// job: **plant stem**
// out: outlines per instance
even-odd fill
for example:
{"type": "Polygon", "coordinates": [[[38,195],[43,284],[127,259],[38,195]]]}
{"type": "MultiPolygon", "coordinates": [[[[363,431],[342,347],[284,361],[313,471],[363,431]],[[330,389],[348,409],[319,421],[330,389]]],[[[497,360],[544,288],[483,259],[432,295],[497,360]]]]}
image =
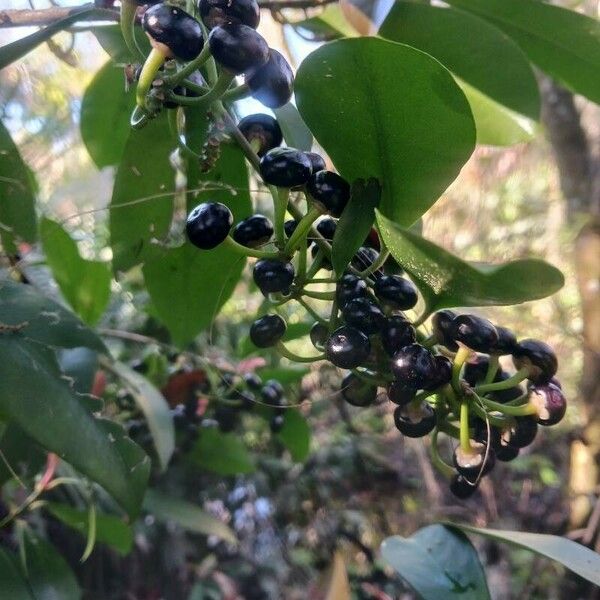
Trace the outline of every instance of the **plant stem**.
{"type": "Polygon", "coordinates": [[[314,319],[319,322],[323,324],[327,324],[327,321],[322,317],[305,301],[301,298],[300,297],[296,299],[314,319]]]}
{"type": "Polygon", "coordinates": [[[155,48],[152,48],[142,68],[138,81],[136,92],[136,102],[138,106],[144,108],[146,104],[146,97],[151,87],[157,72],[164,63],[166,58],[164,54],[159,50],[155,48]]]}
{"type": "Polygon", "coordinates": [[[232,237],[228,235],[224,241],[228,248],[234,251],[239,254],[252,257],[259,258],[268,258],[273,259],[278,258],[279,254],[277,252],[265,251],[246,247],[242,245],[235,241],[232,237]]]}
{"type": "Polygon", "coordinates": [[[231,103],[241,99],[249,95],[250,93],[250,89],[247,84],[243,84],[235,88],[226,92],[223,96],[223,102],[231,103]]]}
{"type": "Polygon", "coordinates": [[[527,367],[523,367],[512,376],[504,381],[493,383],[489,383],[477,386],[473,389],[479,394],[484,394],[488,392],[508,389],[518,384],[529,377],[529,370],[527,367]]]}
{"type": "Polygon", "coordinates": [[[197,70],[211,57],[209,44],[205,43],[199,55],[178,71],[172,75],[164,78],[164,83],[169,87],[173,87],[197,70]]]}
{"type": "Polygon", "coordinates": [[[463,452],[471,454],[472,450],[470,439],[469,422],[469,405],[467,399],[465,398],[461,401],[460,412],[460,446],[463,452]]]}
{"type": "Polygon", "coordinates": [[[449,465],[445,463],[439,454],[437,446],[437,439],[439,431],[437,426],[433,431],[431,440],[430,449],[430,456],[433,464],[440,473],[444,476],[449,479],[453,477],[454,473],[454,469],[449,465]]]}
{"type": "Polygon", "coordinates": [[[310,291],[303,289],[301,293],[305,296],[315,299],[327,301],[331,301],[335,299],[335,292],[322,292],[310,291]]]}
{"type": "Polygon", "coordinates": [[[296,227],[291,237],[290,237],[285,245],[284,251],[287,255],[291,255],[304,241],[315,220],[321,215],[321,211],[317,207],[313,206],[301,220],[296,227]]]}
{"type": "Polygon", "coordinates": [[[484,384],[488,384],[493,382],[496,375],[498,371],[499,363],[499,356],[492,354],[489,358],[488,368],[484,380],[484,384]]]}
{"type": "Polygon", "coordinates": [[[290,188],[274,188],[273,186],[269,186],[272,192],[274,213],[274,226],[276,242],[279,248],[287,248],[285,241],[285,231],[284,226],[289,197],[290,188]]]}
{"type": "Polygon", "coordinates": [[[132,0],[122,0],[120,11],[120,25],[123,38],[128,49],[133,56],[138,56],[144,59],[144,55],[139,47],[135,38],[134,30],[136,13],[137,13],[137,4],[132,0]]]}
{"type": "Polygon", "coordinates": [[[360,277],[365,278],[374,273],[382,267],[390,255],[390,251],[385,248],[379,253],[377,260],[372,263],[369,267],[360,273],[360,277]]]}
{"type": "Polygon", "coordinates": [[[462,394],[462,391],[460,383],[460,377],[463,365],[469,357],[471,353],[470,349],[464,346],[460,346],[454,358],[452,369],[452,386],[455,392],[460,395],[462,394]]]}
{"type": "Polygon", "coordinates": [[[523,404],[519,406],[507,405],[490,400],[484,397],[478,396],[478,398],[488,409],[512,416],[521,416],[534,415],[538,414],[538,411],[534,404],[531,403],[523,404]]]}
{"type": "Polygon", "coordinates": [[[326,359],[325,354],[321,354],[313,357],[304,357],[297,355],[286,348],[282,342],[277,342],[276,349],[280,355],[292,361],[296,362],[305,363],[309,363],[318,361],[326,359]]]}

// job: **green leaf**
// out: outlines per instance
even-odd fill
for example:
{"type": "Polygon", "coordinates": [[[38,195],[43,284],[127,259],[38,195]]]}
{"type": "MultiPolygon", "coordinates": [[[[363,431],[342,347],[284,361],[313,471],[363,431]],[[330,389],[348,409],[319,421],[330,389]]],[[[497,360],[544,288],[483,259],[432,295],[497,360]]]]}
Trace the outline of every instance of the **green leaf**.
{"type": "MultiPolygon", "coordinates": [[[[103,24],[97,26],[91,27],[90,30],[97,39],[102,48],[115,63],[131,63],[133,59],[138,57],[132,57],[129,50],[126,45],[119,25],[103,24]]],[[[137,42],[144,55],[147,55],[151,48],[148,38],[144,33],[141,27],[136,26],[134,33],[137,42]]]]}
{"type": "MultiPolygon", "coordinates": [[[[109,545],[122,555],[128,555],[133,546],[133,533],[131,527],[116,516],[101,514],[96,514],[96,541],[109,545]]],[[[44,506],[51,514],[65,524],[84,536],[87,536],[89,515],[88,511],[79,510],[65,504],[50,502],[44,506]]]]}
{"type": "Polygon", "coordinates": [[[74,7],[70,15],[60,20],[52,22],[50,25],[18,40],[0,47],[0,70],[4,68],[24,56],[39,45],[45,42],[57,33],[69,27],[74,23],[80,21],[94,20],[99,16],[105,15],[107,11],[95,8],[89,4],[82,7],[74,7]]]}
{"type": "Polygon", "coordinates": [[[47,262],[62,293],[72,307],[86,323],[93,325],[100,319],[110,299],[111,270],[107,263],[94,260],[88,260],[81,257],[76,244],[60,224],[44,217],[40,225],[40,234],[47,262]]]}
{"type": "Polygon", "coordinates": [[[116,431],[107,432],[105,423],[94,418],[79,400],[75,392],[63,378],[54,354],[50,349],[19,334],[0,336],[0,410],[47,450],[55,453],[87,476],[101,485],[131,514],[137,513],[143,492],[140,488],[148,477],[147,459],[141,449],[128,440],[124,443],[117,434],[123,429],[115,425],[116,431]],[[135,448],[140,454],[135,455],[135,448]]]}
{"type": "Polygon", "coordinates": [[[113,267],[115,271],[125,271],[143,261],[146,257],[151,246],[151,239],[162,240],[168,232],[173,212],[173,198],[175,187],[175,172],[170,163],[169,159],[174,143],[165,118],[162,116],[152,121],[141,130],[132,130],[127,141],[116,175],[110,209],[110,222],[111,244],[113,252],[113,267]]]}
{"type": "MultiPolygon", "coordinates": [[[[96,352],[84,347],[59,350],[57,356],[61,370],[65,376],[72,379],[72,388],[79,394],[90,394],[98,366],[98,356],[96,352]]],[[[96,410],[102,409],[101,404],[96,410]]]]}
{"type": "Polygon", "coordinates": [[[14,282],[7,279],[0,283],[0,323],[7,325],[25,325],[21,331],[25,337],[48,345],[69,348],[84,346],[103,354],[107,352],[106,347],[96,333],[84,325],[78,317],[64,307],[40,294],[34,286],[14,282]]]}
{"type": "Polygon", "coordinates": [[[396,2],[380,28],[379,34],[384,38],[409,45],[426,52],[440,61],[457,77],[471,105],[477,127],[477,136],[480,143],[506,145],[530,139],[533,133],[535,122],[539,119],[540,101],[537,83],[528,59],[516,43],[500,30],[480,18],[463,11],[400,0],[396,2]]]}
{"type": "Polygon", "coordinates": [[[556,561],[583,578],[600,587],[600,555],[584,546],[566,538],[558,536],[515,531],[509,531],[490,529],[484,529],[456,523],[447,523],[448,527],[466,532],[473,533],[523,548],[556,561]]]}
{"type": "Polygon", "coordinates": [[[123,363],[117,361],[110,364],[109,368],[120,377],[125,386],[132,394],[136,403],[144,415],[153,440],[162,471],[166,470],[175,448],[175,431],[173,421],[168,403],[160,392],[147,378],[133,370],[123,363]]]}
{"type": "Polygon", "coordinates": [[[193,451],[193,459],[195,463],[204,468],[222,475],[231,475],[251,473],[255,470],[255,465],[242,440],[235,433],[222,433],[216,428],[201,428],[199,439],[193,451]]]}
{"type": "Polygon", "coordinates": [[[295,84],[296,98],[301,114],[342,175],[349,180],[375,178],[382,183],[381,211],[388,217],[408,227],[427,211],[458,174],[475,147],[475,128],[468,102],[450,73],[437,61],[423,52],[404,45],[376,38],[355,38],[340,40],[324,45],[307,57],[299,68],[295,84]]]}
{"type": "Polygon", "coordinates": [[[274,113],[281,128],[286,144],[291,147],[306,151],[310,151],[313,143],[313,136],[297,109],[292,103],[289,103],[279,108],[274,109],[274,113]]]}
{"type": "MultiPolygon", "coordinates": [[[[156,248],[148,258],[143,268],[145,282],[157,315],[168,328],[177,344],[183,345],[194,339],[199,332],[210,325],[223,305],[231,297],[245,264],[245,258],[223,245],[209,251],[203,251],[187,243],[179,248],[160,249],[156,248]]],[[[236,147],[222,147],[221,156],[214,168],[207,174],[202,174],[193,169],[188,178],[188,185],[191,190],[199,190],[204,187],[212,189],[205,192],[189,192],[189,209],[207,199],[224,203],[232,210],[236,221],[248,216],[253,212],[248,190],[248,175],[243,156],[236,147]]]]}
{"type": "Polygon", "coordinates": [[[350,201],[344,210],[336,228],[332,245],[332,264],[336,273],[341,276],[359,247],[362,246],[372,227],[375,217],[375,210],[379,205],[381,197],[381,186],[377,180],[371,179],[366,182],[362,180],[358,180],[353,183],[350,201]]]}
{"type": "Polygon", "coordinates": [[[160,521],[172,521],[189,531],[197,534],[216,536],[232,544],[237,544],[238,540],[235,534],[226,524],[197,506],[189,502],[165,495],[154,489],[148,489],[144,501],[144,509],[152,514],[160,521]]]}
{"type": "Polygon", "coordinates": [[[6,482],[13,478],[13,472],[22,479],[33,478],[42,468],[45,462],[46,455],[37,443],[30,437],[24,433],[23,429],[14,423],[7,423],[0,438],[0,449],[3,458],[0,462],[0,486],[6,482]]]}
{"type": "Polygon", "coordinates": [[[33,175],[23,160],[9,133],[0,121],[0,237],[6,253],[14,253],[16,248],[15,244],[19,240],[27,242],[34,242],[37,237],[35,206],[35,183],[33,175]]]}
{"type": "Polygon", "coordinates": [[[381,547],[382,556],[419,595],[424,600],[488,600],[490,597],[484,572],[476,551],[465,535],[435,523],[419,530],[409,538],[394,536],[385,539],[381,547]]]}
{"type": "Polygon", "coordinates": [[[316,41],[332,40],[342,37],[353,37],[358,35],[356,31],[345,18],[341,8],[338,4],[331,4],[321,11],[318,16],[308,18],[301,21],[292,23],[292,27],[304,38],[314,39],[316,41]]]}
{"type": "Polygon", "coordinates": [[[82,101],[80,119],[80,128],[83,141],[92,159],[98,168],[117,164],[121,158],[131,130],[129,123],[129,118],[135,105],[135,95],[133,91],[125,92],[125,81],[122,67],[118,67],[113,61],[108,61],[96,74],[86,89],[82,101]]]}
{"type": "Polygon", "coordinates": [[[284,422],[281,431],[276,435],[290,452],[292,459],[296,462],[304,462],[310,453],[310,428],[305,418],[297,410],[289,409],[284,412],[284,422]]]}
{"type": "Polygon", "coordinates": [[[26,559],[26,567],[27,577],[33,596],[37,600],[79,600],[82,596],[81,591],[75,577],[68,564],[53,545],[26,532],[24,538],[24,551],[26,559]]]}
{"type": "Polygon", "coordinates": [[[583,94],[595,102],[600,102],[600,81],[598,74],[600,67],[600,22],[576,12],[535,0],[448,0],[448,3],[468,11],[487,20],[500,29],[517,42],[521,48],[536,65],[577,93],[583,94]]]}
{"type": "Polygon", "coordinates": [[[377,212],[377,220],[383,240],[392,255],[410,276],[421,292],[430,311],[446,307],[510,305],[543,298],[558,291],[565,283],[561,271],[541,260],[535,259],[525,259],[497,265],[465,262],[415,233],[400,227],[377,212]]]}
{"type": "Polygon", "coordinates": [[[17,558],[4,549],[0,548],[0,589],[7,599],[14,600],[36,600],[31,594],[28,585],[25,581],[17,565],[17,558]]]}

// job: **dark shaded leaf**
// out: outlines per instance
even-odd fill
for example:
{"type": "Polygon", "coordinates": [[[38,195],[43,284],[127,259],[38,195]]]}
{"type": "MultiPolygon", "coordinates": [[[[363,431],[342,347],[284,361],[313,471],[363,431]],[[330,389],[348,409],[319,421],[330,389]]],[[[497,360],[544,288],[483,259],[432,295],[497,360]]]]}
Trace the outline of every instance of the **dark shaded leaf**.
{"type": "Polygon", "coordinates": [[[201,430],[199,439],[193,451],[192,457],[195,463],[204,468],[222,475],[232,475],[250,473],[255,470],[255,465],[242,440],[234,433],[222,433],[217,428],[207,427],[201,430]]]}
{"type": "Polygon", "coordinates": [[[284,422],[283,427],[277,436],[290,452],[292,459],[296,462],[301,462],[305,461],[309,454],[311,433],[310,428],[305,418],[296,409],[287,409],[284,414],[284,422]]]}
{"type": "Polygon", "coordinates": [[[0,589],[7,599],[14,600],[36,600],[31,594],[29,587],[19,569],[17,565],[17,557],[0,547],[0,589]]]}

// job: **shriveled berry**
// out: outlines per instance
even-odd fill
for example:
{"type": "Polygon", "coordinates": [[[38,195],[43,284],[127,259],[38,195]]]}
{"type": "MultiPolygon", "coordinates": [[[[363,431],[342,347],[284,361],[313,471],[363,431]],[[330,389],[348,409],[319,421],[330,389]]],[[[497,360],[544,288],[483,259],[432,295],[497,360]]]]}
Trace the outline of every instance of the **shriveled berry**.
{"type": "Polygon", "coordinates": [[[317,224],[316,228],[320,235],[330,242],[332,241],[337,227],[337,222],[333,219],[329,217],[326,217],[317,224]]]}
{"type": "Polygon", "coordinates": [[[290,148],[274,148],[268,152],[261,158],[259,167],[261,175],[265,183],[279,187],[289,188],[299,186],[305,184],[311,174],[312,169],[310,161],[304,152],[290,148]]]}
{"type": "Polygon", "coordinates": [[[353,327],[347,325],[336,329],[327,341],[325,351],[328,360],[336,366],[341,368],[350,369],[356,368],[366,361],[369,356],[371,349],[369,338],[359,330],[353,327]]]}
{"type": "Polygon", "coordinates": [[[209,34],[208,41],[212,55],[216,62],[229,72],[238,75],[250,71],[254,71],[266,63],[269,58],[269,48],[265,39],[251,27],[240,23],[227,23],[214,27],[209,34]]]}
{"type": "Polygon", "coordinates": [[[561,421],[565,415],[567,406],[567,401],[560,388],[550,383],[535,385],[530,388],[529,402],[534,404],[538,411],[538,424],[545,426],[549,426],[554,425],[561,421]]]}
{"type": "Polygon", "coordinates": [[[544,342],[532,339],[526,339],[519,342],[516,349],[513,352],[513,363],[517,369],[526,368],[530,369],[528,379],[535,383],[544,383],[550,380],[556,373],[558,366],[557,358],[554,352],[550,346],[544,342]]]}
{"type": "Polygon", "coordinates": [[[350,186],[348,182],[338,174],[331,171],[322,170],[312,174],[307,183],[307,190],[311,197],[321,208],[321,209],[335,217],[340,217],[350,198],[350,186]]]}
{"type": "Polygon", "coordinates": [[[454,351],[458,350],[458,346],[452,336],[452,324],[457,315],[456,313],[450,310],[440,310],[433,315],[432,320],[432,326],[433,332],[438,342],[450,350],[454,351]]]}
{"type": "Polygon", "coordinates": [[[351,273],[346,273],[338,282],[336,288],[336,298],[340,309],[343,309],[350,300],[361,297],[369,297],[367,283],[362,279],[351,273]]]}
{"type": "Polygon", "coordinates": [[[198,10],[202,21],[209,29],[229,23],[240,23],[256,29],[260,20],[260,10],[256,0],[199,0],[198,5],[198,10]]]}
{"type": "Polygon", "coordinates": [[[309,334],[312,344],[319,350],[323,349],[326,343],[329,336],[329,331],[328,327],[324,323],[316,322],[312,327],[309,334]]]}
{"type": "Polygon", "coordinates": [[[493,324],[486,319],[470,314],[464,314],[456,317],[453,322],[451,330],[453,340],[463,344],[474,351],[489,353],[498,341],[498,334],[493,324]]]}
{"type": "Polygon", "coordinates": [[[416,305],[418,298],[416,288],[413,283],[406,279],[396,275],[384,275],[375,280],[374,292],[378,299],[382,302],[398,310],[408,310],[412,308],[416,305]]]}
{"type": "Polygon", "coordinates": [[[265,296],[271,293],[288,293],[293,282],[295,273],[293,265],[291,263],[273,259],[261,259],[254,265],[253,278],[256,284],[265,296]]]}
{"type": "Polygon", "coordinates": [[[238,123],[238,127],[246,139],[253,147],[259,157],[263,156],[265,153],[274,148],[280,146],[283,140],[282,131],[276,119],[269,115],[260,113],[246,116],[238,123]]]}
{"type": "Polygon", "coordinates": [[[322,156],[317,153],[313,152],[305,152],[305,154],[311,163],[312,171],[314,173],[326,169],[326,165],[325,161],[322,156]]]}
{"type": "Polygon", "coordinates": [[[186,233],[189,240],[193,245],[201,249],[213,249],[224,241],[227,237],[233,223],[233,216],[228,207],[223,204],[216,202],[201,203],[193,209],[188,216],[186,224],[186,233]]]}
{"type": "Polygon", "coordinates": [[[428,434],[434,429],[436,422],[436,417],[434,411],[428,403],[424,402],[416,407],[412,404],[397,407],[394,412],[394,420],[396,428],[405,436],[413,438],[423,437],[428,434]]]}
{"type": "Polygon", "coordinates": [[[466,452],[459,445],[455,450],[453,456],[453,463],[459,474],[471,481],[475,481],[478,477],[483,476],[490,472],[495,463],[495,453],[492,447],[488,447],[484,442],[471,441],[471,451],[466,452]]]}
{"type": "Polygon", "coordinates": [[[477,490],[478,486],[471,482],[461,475],[458,474],[453,477],[449,488],[452,494],[459,499],[466,499],[472,496],[477,490]]]}
{"type": "Polygon", "coordinates": [[[292,95],[294,79],[292,69],[284,57],[278,51],[271,48],[269,51],[268,59],[266,63],[258,68],[251,76],[246,78],[246,83],[250,89],[253,97],[264,105],[272,109],[281,107],[289,101],[292,95]]]}
{"type": "Polygon", "coordinates": [[[353,373],[350,373],[344,377],[341,387],[341,393],[346,402],[354,406],[361,407],[365,407],[374,403],[377,393],[377,388],[374,386],[362,380],[353,373]]]}
{"type": "Polygon", "coordinates": [[[274,346],[284,335],[287,327],[285,322],[282,317],[276,314],[268,314],[254,321],[250,329],[250,338],[252,342],[256,347],[263,348],[274,346]]]}
{"type": "Polygon", "coordinates": [[[382,345],[386,353],[390,356],[396,354],[399,350],[416,342],[416,331],[410,322],[404,317],[400,315],[392,315],[385,320],[381,327],[381,339],[382,345]]]}
{"type": "Polygon", "coordinates": [[[343,316],[346,323],[358,329],[367,335],[373,334],[377,332],[384,321],[385,317],[380,308],[371,300],[367,298],[354,298],[345,305],[342,311],[343,316]]]}
{"type": "Polygon", "coordinates": [[[388,398],[394,403],[400,406],[403,406],[408,404],[413,401],[416,394],[414,388],[408,388],[396,381],[391,383],[387,390],[388,398]]]}
{"type": "Polygon", "coordinates": [[[273,226],[270,220],[262,214],[254,214],[237,224],[234,229],[232,235],[233,239],[238,243],[246,247],[255,248],[267,243],[271,238],[273,234],[273,226]]]}
{"type": "Polygon", "coordinates": [[[430,351],[419,344],[415,343],[400,349],[393,357],[391,363],[391,368],[396,380],[405,386],[416,390],[425,388],[435,378],[436,368],[434,357],[430,351]]]}

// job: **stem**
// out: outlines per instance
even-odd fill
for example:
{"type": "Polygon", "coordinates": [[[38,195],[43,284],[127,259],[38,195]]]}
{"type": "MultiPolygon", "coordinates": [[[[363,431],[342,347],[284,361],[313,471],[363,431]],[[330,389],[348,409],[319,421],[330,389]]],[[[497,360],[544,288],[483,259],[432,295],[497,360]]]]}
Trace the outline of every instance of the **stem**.
{"type": "Polygon", "coordinates": [[[538,411],[534,404],[529,403],[518,406],[507,405],[490,400],[484,397],[478,396],[479,400],[490,410],[497,411],[510,416],[518,416],[537,415],[538,411]]]}
{"type": "Polygon", "coordinates": [[[319,270],[321,266],[324,256],[323,251],[319,248],[317,253],[311,264],[311,265],[306,274],[306,279],[311,279],[319,270]]]}
{"type": "Polygon", "coordinates": [[[136,105],[130,117],[130,126],[134,129],[141,129],[150,121],[151,117],[144,110],[141,106],[136,105]]]}
{"type": "Polygon", "coordinates": [[[122,0],[120,12],[120,24],[122,36],[129,51],[134,57],[138,56],[144,59],[144,55],[137,43],[134,32],[135,19],[137,11],[137,4],[132,0],[122,0]]]}
{"type": "Polygon", "coordinates": [[[216,111],[222,118],[227,128],[254,169],[258,171],[260,160],[258,156],[242,133],[229,113],[224,107],[222,103],[216,103],[216,111]]]}
{"type": "Polygon", "coordinates": [[[277,342],[276,349],[280,355],[294,362],[309,363],[318,361],[326,359],[325,354],[321,354],[313,357],[304,357],[297,355],[286,348],[282,342],[277,342]]]}
{"type": "Polygon", "coordinates": [[[505,428],[507,424],[507,418],[493,415],[489,413],[477,402],[474,402],[471,407],[478,417],[485,421],[489,421],[490,425],[500,428],[505,428]]]}
{"type": "Polygon", "coordinates": [[[199,55],[191,61],[183,68],[172,75],[164,78],[164,83],[169,87],[173,87],[188,76],[198,69],[211,57],[209,44],[205,43],[199,55]]]}
{"type": "Polygon", "coordinates": [[[333,300],[331,307],[330,315],[329,320],[329,331],[332,332],[337,328],[338,306],[337,295],[333,300]]]}
{"type": "Polygon", "coordinates": [[[307,255],[308,247],[300,247],[299,252],[299,256],[297,270],[297,274],[299,281],[300,285],[304,285],[306,280],[307,260],[307,255]]]}
{"type": "Polygon", "coordinates": [[[206,93],[210,91],[210,87],[202,86],[187,79],[179,83],[186,88],[193,92],[201,95],[206,93]]]}
{"type": "Polygon", "coordinates": [[[390,251],[386,248],[381,251],[376,261],[372,263],[369,267],[360,273],[360,275],[363,279],[367,277],[378,270],[383,267],[384,264],[390,255],[390,251]]]}
{"type": "Polygon", "coordinates": [[[284,226],[289,197],[290,188],[273,188],[273,186],[269,186],[273,195],[274,215],[274,225],[276,241],[278,247],[287,249],[285,242],[285,231],[284,226]]]}
{"type": "Polygon", "coordinates": [[[440,473],[448,479],[452,478],[455,472],[453,468],[444,461],[439,454],[437,446],[437,439],[439,431],[437,426],[432,433],[432,437],[430,447],[430,456],[433,464],[440,473]]]}
{"type": "Polygon", "coordinates": [[[247,84],[243,84],[231,90],[230,90],[223,95],[223,101],[230,103],[234,102],[243,98],[247,96],[251,93],[250,89],[247,84]]]}
{"type": "Polygon", "coordinates": [[[309,291],[304,289],[302,291],[302,295],[315,299],[327,301],[331,301],[335,299],[335,292],[325,292],[309,291]]]}
{"type": "Polygon", "coordinates": [[[476,387],[473,389],[479,394],[484,394],[488,392],[508,389],[518,384],[529,377],[529,370],[527,367],[523,367],[512,376],[504,381],[493,383],[484,384],[476,387]]]}
{"type": "Polygon", "coordinates": [[[157,72],[164,63],[166,59],[165,55],[159,50],[153,47],[144,64],[140,74],[136,90],[136,102],[139,107],[145,107],[146,96],[148,93],[151,87],[157,72]]]}
{"type": "Polygon", "coordinates": [[[235,241],[232,237],[228,235],[225,239],[224,242],[228,247],[230,249],[236,252],[236,253],[257,258],[267,258],[274,259],[279,257],[278,253],[269,251],[265,251],[246,247],[242,245],[235,241]]]}
{"type": "Polygon", "coordinates": [[[304,241],[315,220],[321,215],[321,211],[317,207],[313,206],[301,220],[296,227],[292,235],[287,242],[283,251],[290,256],[304,241]]]}
{"type": "Polygon", "coordinates": [[[467,400],[463,399],[461,403],[460,412],[460,446],[463,452],[467,453],[472,453],[472,449],[470,440],[469,421],[469,405],[467,400]]]}
{"type": "Polygon", "coordinates": [[[229,87],[234,77],[232,74],[224,72],[219,77],[217,81],[209,92],[205,94],[205,95],[195,99],[188,99],[189,104],[195,106],[202,106],[208,108],[212,102],[221,98],[222,96],[229,87]]]}
{"type": "Polygon", "coordinates": [[[460,385],[460,377],[463,365],[470,355],[472,351],[466,347],[461,345],[458,350],[454,358],[452,369],[452,387],[459,395],[463,393],[460,385]]]}
{"type": "Polygon", "coordinates": [[[460,412],[460,405],[457,397],[454,390],[450,384],[449,384],[444,387],[443,392],[444,396],[448,401],[450,405],[451,409],[454,414],[456,418],[459,418],[460,412]]]}
{"type": "Polygon", "coordinates": [[[314,319],[319,322],[323,324],[327,324],[327,321],[322,317],[305,301],[301,298],[297,298],[297,300],[314,319]]]}
{"type": "Polygon", "coordinates": [[[368,383],[377,385],[381,387],[386,387],[394,379],[391,377],[387,378],[384,374],[380,373],[376,374],[371,373],[367,371],[360,371],[357,369],[355,369],[351,372],[355,375],[360,379],[368,383]]]}
{"type": "Polygon", "coordinates": [[[491,354],[489,358],[489,362],[487,372],[483,383],[488,384],[493,382],[498,370],[499,364],[499,356],[491,354]]]}

